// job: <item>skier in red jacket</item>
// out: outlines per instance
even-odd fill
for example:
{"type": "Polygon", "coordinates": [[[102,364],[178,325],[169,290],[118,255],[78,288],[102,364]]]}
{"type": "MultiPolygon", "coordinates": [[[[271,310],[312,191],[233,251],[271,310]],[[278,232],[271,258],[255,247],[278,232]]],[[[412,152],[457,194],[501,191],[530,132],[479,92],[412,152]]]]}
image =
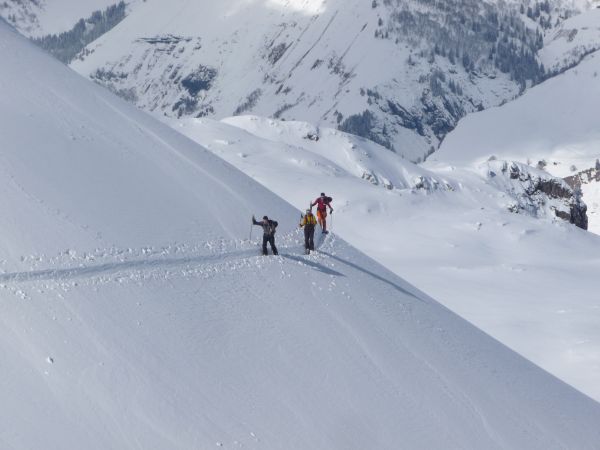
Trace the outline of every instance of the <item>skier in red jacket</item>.
{"type": "Polygon", "coordinates": [[[333,213],[333,209],[331,206],[332,198],[325,195],[325,193],[321,193],[320,197],[318,197],[311,205],[311,209],[313,206],[317,206],[317,216],[318,222],[322,229],[322,233],[328,233],[327,228],[326,222],[327,212],[328,207],[331,215],[333,213]]]}

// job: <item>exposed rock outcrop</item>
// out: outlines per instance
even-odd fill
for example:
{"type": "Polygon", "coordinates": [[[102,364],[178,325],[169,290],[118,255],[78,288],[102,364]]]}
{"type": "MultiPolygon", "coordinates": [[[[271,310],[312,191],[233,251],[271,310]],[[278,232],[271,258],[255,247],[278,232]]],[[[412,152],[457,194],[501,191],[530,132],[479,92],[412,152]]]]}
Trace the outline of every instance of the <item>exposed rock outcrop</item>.
{"type": "Polygon", "coordinates": [[[506,206],[511,212],[520,213],[528,213],[537,217],[553,216],[569,222],[583,229],[588,230],[587,206],[582,199],[581,190],[570,185],[564,180],[553,176],[542,170],[536,169],[520,163],[503,161],[489,161],[487,164],[488,176],[499,187],[510,195],[516,201],[506,206]]]}
{"type": "Polygon", "coordinates": [[[567,183],[570,186],[574,189],[581,189],[583,184],[588,184],[592,182],[600,182],[600,169],[596,168],[591,168],[580,172],[575,175],[568,177],[564,179],[567,183]]]}

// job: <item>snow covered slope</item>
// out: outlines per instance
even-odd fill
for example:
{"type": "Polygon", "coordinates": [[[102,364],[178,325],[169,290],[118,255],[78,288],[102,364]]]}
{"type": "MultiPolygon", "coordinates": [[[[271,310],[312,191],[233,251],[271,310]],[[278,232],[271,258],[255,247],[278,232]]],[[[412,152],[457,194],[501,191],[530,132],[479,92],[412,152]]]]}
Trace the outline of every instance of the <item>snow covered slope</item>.
{"type": "Polygon", "coordinates": [[[596,295],[600,240],[556,218],[556,212],[569,215],[570,201],[550,194],[570,190],[565,182],[527,166],[500,161],[485,162],[475,169],[452,169],[446,164],[430,170],[411,164],[377,145],[340,132],[287,121],[283,122],[255,117],[236,117],[220,122],[204,119],[173,120],[174,127],[207,147],[300,208],[304,208],[323,190],[334,198],[333,230],[355,246],[441,301],[447,306],[528,358],[597,399],[600,395],[598,388],[600,343],[600,304],[596,295]]]}
{"type": "Polygon", "coordinates": [[[2,162],[0,240],[0,355],[0,447],[15,449],[130,449],[249,448],[261,449],[534,448],[593,448],[600,439],[600,405],[524,360],[331,234],[313,257],[300,256],[294,209],[220,159],[72,73],[0,23],[0,157],[2,162]],[[256,246],[246,241],[249,212],[270,213],[281,221],[279,241],[282,257],[256,256],[256,246]]]}
{"type": "MultiPolygon", "coordinates": [[[[155,121],[140,113],[130,117],[111,96],[100,89],[91,90],[76,74],[55,70],[42,77],[33,73],[39,54],[29,50],[22,58],[17,57],[18,50],[4,42],[3,50],[8,62],[2,68],[2,161],[3,194],[0,203],[3,210],[15,212],[1,217],[3,236],[2,249],[12,255],[5,264],[22,254],[54,252],[84,245],[87,252],[97,247],[141,246],[150,241],[159,246],[181,240],[233,238],[247,235],[247,220],[240,224],[240,217],[248,218],[254,211],[267,209],[279,216],[288,216],[292,209],[281,204],[273,205],[265,190],[233,170],[223,170],[224,162],[206,152],[199,152],[193,143],[165,127],[155,130],[155,121]],[[23,224],[36,225],[41,233],[24,232],[23,224]]],[[[293,223],[283,221],[284,229],[290,229],[293,223]]],[[[14,38],[4,29],[3,34],[14,38]]]]}
{"type": "MultiPolygon", "coordinates": [[[[499,158],[513,160],[540,166],[553,175],[567,177],[595,167],[595,162],[600,156],[600,77],[600,52],[594,52],[576,67],[536,87],[517,100],[499,108],[472,115],[464,119],[456,130],[447,137],[438,153],[430,161],[438,160],[457,165],[468,165],[483,161],[494,155],[499,158]]],[[[598,218],[600,198],[596,194],[592,184],[583,197],[590,208],[590,230],[600,233],[598,218]]]]}
{"type": "Polygon", "coordinates": [[[540,57],[546,68],[551,73],[556,73],[576,65],[588,54],[596,50],[600,50],[600,8],[596,8],[588,11],[564,21],[546,36],[544,48],[540,52],[540,57]]]}
{"type": "Polygon", "coordinates": [[[77,21],[88,16],[94,11],[103,9],[119,2],[117,0],[4,0],[0,4],[0,17],[4,18],[26,36],[35,37],[67,31],[73,27],[77,21]]]}

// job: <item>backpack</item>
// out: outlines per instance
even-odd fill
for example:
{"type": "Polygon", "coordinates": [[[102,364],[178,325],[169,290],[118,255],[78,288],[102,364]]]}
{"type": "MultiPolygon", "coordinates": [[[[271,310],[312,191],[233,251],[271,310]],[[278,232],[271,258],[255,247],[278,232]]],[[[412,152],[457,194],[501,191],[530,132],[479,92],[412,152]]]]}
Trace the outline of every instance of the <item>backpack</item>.
{"type": "Polygon", "coordinates": [[[278,227],[278,223],[277,221],[269,220],[270,232],[271,235],[274,235],[276,231],[277,225],[278,227]]]}
{"type": "Polygon", "coordinates": [[[329,196],[325,197],[324,201],[326,205],[330,205],[328,204],[332,202],[332,197],[327,197],[329,196]]]}
{"type": "Polygon", "coordinates": [[[309,214],[304,215],[303,218],[301,225],[303,224],[304,226],[309,225],[315,225],[317,224],[317,220],[313,214],[311,212],[310,216],[309,214]]]}

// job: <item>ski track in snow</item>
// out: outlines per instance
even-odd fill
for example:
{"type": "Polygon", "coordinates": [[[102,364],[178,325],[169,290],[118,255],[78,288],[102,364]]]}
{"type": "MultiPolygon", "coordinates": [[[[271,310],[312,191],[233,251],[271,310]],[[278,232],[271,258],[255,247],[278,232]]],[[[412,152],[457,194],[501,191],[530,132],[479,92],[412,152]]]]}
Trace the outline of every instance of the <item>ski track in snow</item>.
{"type": "MultiPolygon", "coordinates": [[[[397,284],[352,262],[336,256],[334,249],[335,236],[318,234],[316,241],[316,250],[309,255],[304,254],[303,243],[293,233],[280,237],[279,256],[261,254],[261,244],[257,242],[255,247],[236,250],[238,242],[210,242],[203,245],[210,248],[221,247],[221,253],[198,253],[194,249],[184,256],[172,257],[156,254],[143,249],[142,254],[148,252],[148,256],[86,265],[9,272],[0,274],[0,289],[7,289],[20,298],[27,299],[29,295],[18,286],[46,282],[37,286],[38,290],[68,289],[82,284],[93,285],[110,283],[139,282],[149,279],[167,279],[175,277],[208,277],[226,270],[234,271],[254,264],[261,265],[277,263],[284,264],[289,263],[301,265],[329,276],[342,278],[347,276],[334,268],[337,263],[359,271],[384,283],[401,293],[424,303],[429,303],[425,299],[397,284]]],[[[119,257],[129,251],[119,250],[112,258],[119,257]]],[[[43,258],[31,257],[39,263],[43,258]]],[[[249,246],[250,242],[246,241],[244,245],[249,246]]],[[[74,255],[78,252],[69,251],[74,255]]]]}
{"type": "Polygon", "coordinates": [[[31,271],[17,272],[0,275],[0,282],[19,282],[41,280],[63,280],[79,278],[87,278],[107,274],[113,274],[126,271],[141,270],[164,269],[174,268],[189,265],[200,265],[224,263],[233,260],[246,259],[256,255],[256,251],[248,250],[221,255],[202,255],[178,258],[147,259],[118,262],[87,266],[58,269],[50,269],[31,271]]]}
{"type": "MultiPolygon", "coordinates": [[[[193,273],[195,269],[199,269],[208,266],[228,265],[229,268],[236,268],[234,264],[255,259],[258,264],[267,263],[273,260],[281,261],[285,259],[292,261],[333,276],[345,276],[339,272],[327,267],[325,259],[334,259],[349,265],[354,265],[341,259],[330,253],[319,251],[328,241],[325,237],[317,237],[316,251],[309,255],[304,255],[303,246],[299,246],[293,234],[278,239],[282,244],[277,244],[280,251],[279,257],[270,254],[265,258],[261,253],[261,244],[257,242],[254,247],[249,247],[251,243],[247,241],[243,245],[250,248],[235,250],[237,243],[233,241],[227,242],[208,242],[203,247],[212,248],[222,247],[220,253],[199,253],[194,249],[187,254],[178,257],[158,255],[143,248],[139,253],[143,254],[149,252],[148,256],[141,257],[137,256],[133,259],[127,259],[120,256],[133,250],[105,250],[99,252],[111,253],[112,261],[95,264],[80,264],[79,266],[47,268],[37,270],[15,271],[0,274],[0,287],[5,287],[9,284],[42,281],[62,281],[97,278],[105,276],[109,279],[120,280],[127,274],[131,275],[147,272],[168,272],[177,268],[180,273],[193,273]]],[[[39,263],[43,262],[45,258],[33,256],[29,258],[39,263]]],[[[76,251],[69,250],[67,254],[77,254],[76,251]]],[[[88,256],[83,256],[86,261],[88,256]]],[[[175,248],[176,254],[179,248],[175,248]]],[[[379,278],[376,274],[371,274],[379,278]]]]}

